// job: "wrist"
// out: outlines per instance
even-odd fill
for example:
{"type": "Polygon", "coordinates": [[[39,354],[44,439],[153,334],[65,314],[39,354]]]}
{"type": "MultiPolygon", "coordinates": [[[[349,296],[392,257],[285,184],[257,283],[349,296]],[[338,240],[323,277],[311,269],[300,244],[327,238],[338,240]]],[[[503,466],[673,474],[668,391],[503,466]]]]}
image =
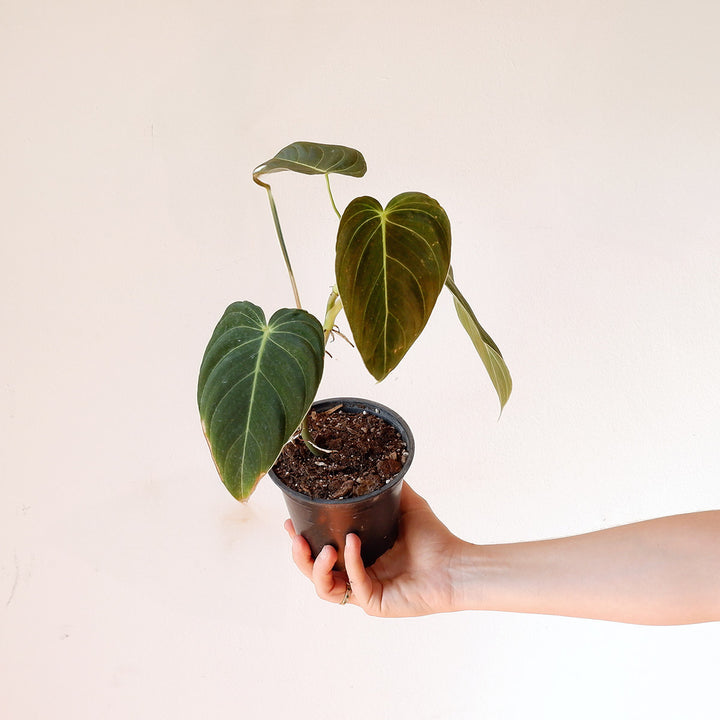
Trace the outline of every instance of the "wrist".
{"type": "Polygon", "coordinates": [[[490,594],[493,578],[498,578],[501,569],[493,562],[485,546],[477,545],[464,541],[460,541],[448,569],[452,590],[452,611],[475,610],[488,609],[488,598],[490,594]]]}

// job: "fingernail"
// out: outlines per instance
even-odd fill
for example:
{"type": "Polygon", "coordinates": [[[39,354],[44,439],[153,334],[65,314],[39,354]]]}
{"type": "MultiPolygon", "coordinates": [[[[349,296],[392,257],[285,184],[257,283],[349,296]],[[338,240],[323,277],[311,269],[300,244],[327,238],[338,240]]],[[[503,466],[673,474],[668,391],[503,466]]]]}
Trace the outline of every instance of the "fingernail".
{"type": "Polygon", "coordinates": [[[330,547],[329,545],[325,545],[321,550],[317,557],[318,559],[323,558],[323,559],[327,557],[327,556],[330,551],[330,547]]]}

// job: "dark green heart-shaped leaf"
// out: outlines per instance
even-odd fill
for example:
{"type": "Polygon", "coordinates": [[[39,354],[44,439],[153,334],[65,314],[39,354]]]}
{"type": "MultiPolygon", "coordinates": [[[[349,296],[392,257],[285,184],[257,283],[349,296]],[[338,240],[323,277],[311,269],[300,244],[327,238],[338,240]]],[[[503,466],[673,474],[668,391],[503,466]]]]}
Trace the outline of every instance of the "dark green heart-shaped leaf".
{"type": "Polygon", "coordinates": [[[263,310],[246,300],[229,306],[216,327],[205,352],[199,373],[198,402],[203,429],[221,479],[233,496],[245,501],[253,491],[258,481],[274,463],[282,448],[301,423],[315,396],[322,374],[324,358],[324,342],[322,326],[316,318],[303,310],[281,308],[266,322],[263,310]]]}
{"type": "Polygon", "coordinates": [[[382,380],[400,361],[425,326],[448,274],[451,246],[451,234],[449,221],[442,207],[433,199],[422,193],[411,192],[399,195],[392,199],[384,210],[375,198],[363,197],[352,200],[341,218],[336,247],[336,277],[340,294],[357,347],[368,370],[378,380],[382,380]]]}
{"type": "Polygon", "coordinates": [[[349,147],[308,142],[295,142],[281,150],[271,159],[257,167],[253,172],[253,176],[256,182],[260,175],[287,170],[307,174],[322,174],[335,173],[357,177],[361,177],[365,174],[367,167],[363,156],[359,151],[349,147]]]}
{"type": "Polygon", "coordinates": [[[452,292],[456,311],[461,323],[467,332],[483,362],[498,395],[502,411],[510,396],[512,389],[512,380],[508,369],[498,347],[479,323],[472,309],[455,284],[452,269],[450,269],[446,282],[447,287],[452,292]]]}

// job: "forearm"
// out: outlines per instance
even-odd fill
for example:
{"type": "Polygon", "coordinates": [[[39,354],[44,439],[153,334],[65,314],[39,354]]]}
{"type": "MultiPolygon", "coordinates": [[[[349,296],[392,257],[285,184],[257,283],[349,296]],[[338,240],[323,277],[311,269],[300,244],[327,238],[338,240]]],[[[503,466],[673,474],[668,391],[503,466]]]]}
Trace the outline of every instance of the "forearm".
{"type": "Polygon", "coordinates": [[[667,517],[571,537],[543,541],[484,546],[466,545],[453,570],[457,609],[475,609],[573,616],[642,624],[681,624],[720,620],[720,510],[667,517]]]}

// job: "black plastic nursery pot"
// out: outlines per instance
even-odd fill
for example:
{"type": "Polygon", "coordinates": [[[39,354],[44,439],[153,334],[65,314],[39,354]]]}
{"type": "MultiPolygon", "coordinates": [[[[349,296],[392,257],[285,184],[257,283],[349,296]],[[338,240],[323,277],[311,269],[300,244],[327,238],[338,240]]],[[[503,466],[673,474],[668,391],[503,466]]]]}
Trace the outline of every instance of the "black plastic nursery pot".
{"type": "Polygon", "coordinates": [[[334,545],[338,552],[338,561],[334,569],[342,570],[346,534],[353,532],[361,538],[362,556],[365,565],[369,566],[393,545],[397,537],[402,482],[414,456],[414,440],[408,424],[391,409],[371,401],[355,398],[340,397],[318,401],[313,404],[312,410],[322,412],[339,405],[348,413],[366,413],[375,415],[392,425],[399,433],[406,446],[407,455],[402,468],[380,489],[363,496],[337,500],[315,499],[294,490],[285,485],[271,469],[268,473],[275,484],[282,490],[289,513],[296,530],[308,541],[314,558],[326,544],[334,545]]]}

